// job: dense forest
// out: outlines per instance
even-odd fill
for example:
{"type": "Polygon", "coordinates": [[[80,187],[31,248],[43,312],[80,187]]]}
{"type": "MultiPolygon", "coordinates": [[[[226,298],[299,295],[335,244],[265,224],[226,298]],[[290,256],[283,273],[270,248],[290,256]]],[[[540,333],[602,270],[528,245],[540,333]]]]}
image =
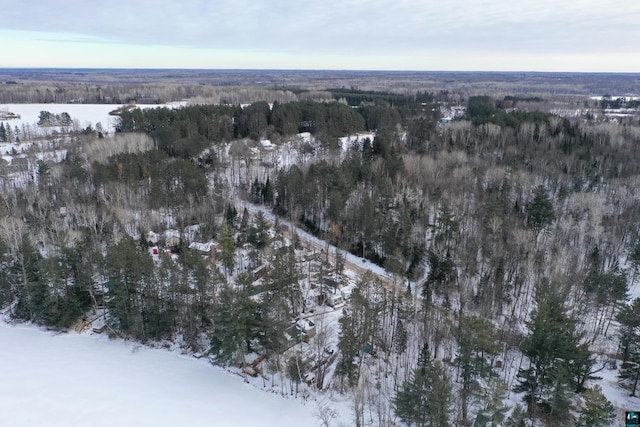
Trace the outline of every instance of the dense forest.
{"type": "Polygon", "coordinates": [[[640,301],[631,297],[640,261],[640,123],[637,116],[623,121],[602,120],[601,109],[616,107],[607,101],[585,116],[570,118],[517,106],[541,100],[532,98],[469,96],[462,116],[442,119],[450,102],[446,92],[409,94],[326,88],[327,99],[207,105],[122,111],[116,137],[103,139],[87,132],[59,136],[64,155],[60,163],[40,161],[35,148],[26,152],[31,169],[21,172],[2,167],[0,210],[0,306],[14,318],[64,330],[101,319],[104,333],[148,342],[179,341],[194,352],[206,353],[214,363],[255,374],[252,355],[260,355],[260,374],[266,380],[321,393],[330,389],[351,399],[354,425],[475,426],[573,425],[608,426],[625,408],[614,408],[599,385],[598,373],[615,368],[622,388],[635,397],[640,369],[640,320],[635,309],[640,301]],[[355,284],[346,304],[336,310],[338,322],[318,308],[349,281],[355,284]],[[378,270],[354,276],[347,253],[378,265],[378,270]],[[295,328],[313,312],[314,336],[295,328]],[[323,241],[324,255],[312,258],[308,249],[311,241],[323,241]],[[218,246],[205,255],[189,242],[211,242],[218,246]],[[296,337],[310,347],[307,355],[291,350],[296,337]],[[178,230],[179,239],[161,230],[178,230]],[[8,175],[21,175],[19,186],[8,175]]]}

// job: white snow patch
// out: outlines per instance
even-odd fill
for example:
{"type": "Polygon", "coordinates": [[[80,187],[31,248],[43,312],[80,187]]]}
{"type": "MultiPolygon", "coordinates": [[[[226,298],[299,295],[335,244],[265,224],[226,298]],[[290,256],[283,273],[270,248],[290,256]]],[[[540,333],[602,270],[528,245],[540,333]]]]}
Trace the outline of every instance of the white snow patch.
{"type": "MultiPolygon", "coordinates": [[[[47,111],[53,114],[57,114],[68,113],[71,118],[82,130],[88,126],[95,128],[96,123],[100,122],[104,130],[110,134],[114,133],[114,127],[118,124],[119,117],[109,115],[110,112],[119,108],[123,104],[0,104],[0,111],[11,112],[21,117],[17,119],[1,120],[3,123],[11,125],[12,129],[16,126],[21,129],[23,125],[36,126],[41,111],[47,111]]],[[[144,109],[165,107],[174,109],[185,106],[187,102],[173,102],[165,104],[136,104],[136,108],[144,109]]]]}
{"type": "Polygon", "coordinates": [[[153,349],[129,342],[110,340],[106,337],[73,333],[54,335],[29,327],[22,326],[14,327],[0,322],[0,412],[3,425],[20,426],[180,426],[315,426],[319,424],[317,403],[283,398],[264,392],[202,359],[197,359],[165,350],[153,349]]]}

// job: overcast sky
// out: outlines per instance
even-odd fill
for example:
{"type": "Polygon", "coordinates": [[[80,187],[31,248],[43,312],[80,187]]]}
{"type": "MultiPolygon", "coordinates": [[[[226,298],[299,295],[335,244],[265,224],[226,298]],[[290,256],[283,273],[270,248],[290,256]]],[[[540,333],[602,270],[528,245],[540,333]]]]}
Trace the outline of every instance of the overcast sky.
{"type": "Polygon", "coordinates": [[[640,72],[640,0],[320,0],[112,0],[105,2],[82,0],[29,0],[22,2],[0,0],[2,14],[0,67],[199,68],[431,70],[591,71],[640,72]]]}

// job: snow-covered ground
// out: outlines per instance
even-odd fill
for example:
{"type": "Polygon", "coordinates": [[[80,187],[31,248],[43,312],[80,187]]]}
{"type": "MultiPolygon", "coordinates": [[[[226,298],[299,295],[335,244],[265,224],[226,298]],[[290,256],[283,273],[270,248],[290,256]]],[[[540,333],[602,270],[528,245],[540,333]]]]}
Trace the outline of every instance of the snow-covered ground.
{"type": "Polygon", "coordinates": [[[117,122],[118,117],[107,114],[119,107],[119,105],[101,104],[0,104],[0,111],[8,111],[21,117],[18,119],[4,120],[5,125],[7,123],[13,127],[17,126],[20,128],[24,125],[34,125],[38,122],[41,111],[47,111],[53,114],[60,114],[64,112],[68,113],[73,120],[77,120],[78,127],[85,128],[88,126],[94,128],[99,121],[107,132],[112,132],[114,126],[117,122]]]}
{"type": "Polygon", "coordinates": [[[622,390],[618,384],[617,375],[617,370],[605,368],[605,369],[595,374],[603,379],[596,383],[601,386],[603,393],[616,409],[617,423],[613,425],[623,425],[624,413],[632,410],[636,411],[640,410],[640,398],[630,396],[628,392],[622,390]]]}
{"type": "MultiPolygon", "coordinates": [[[[47,111],[53,114],[57,114],[68,113],[71,118],[78,127],[83,129],[90,125],[94,129],[97,123],[100,123],[105,131],[110,134],[114,132],[114,127],[117,123],[119,117],[109,115],[110,112],[122,106],[121,104],[0,104],[0,112],[9,112],[20,116],[20,118],[7,120],[1,120],[5,125],[9,124],[13,128],[16,126],[21,129],[23,125],[35,126],[39,119],[40,111],[47,111]]],[[[149,104],[136,104],[136,106],[142,109],[162,107],[177,108],[186,105],[186,102],[173,102],[161,105],[149,104]]]]}
{"type": "Polygon", "coordinates": [[[316,426],[320,424],[317,404],[311,401],[304,403],[293,398],[287,399],[263,391],[235,376],[213,366],[205,359],[196,359],[165,350],[147,348],[135,343],[109,339],[103,335],[69,333],[56,335],[26,326],[12,326],[0,321],[0,425],[15,426],[230,426],[238,427],[249,426],[316,426]]]}

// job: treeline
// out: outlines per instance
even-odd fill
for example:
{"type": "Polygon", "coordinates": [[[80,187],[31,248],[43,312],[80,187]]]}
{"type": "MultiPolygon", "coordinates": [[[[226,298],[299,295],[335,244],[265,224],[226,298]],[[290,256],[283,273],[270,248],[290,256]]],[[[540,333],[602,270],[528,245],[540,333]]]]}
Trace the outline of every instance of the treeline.
{"type": "Polygon", "coordinates": [[[640,108],[640,99],[628,99],[624,97],[613,98],[610,96],[604,95],[598,105],[603,109],[619,109],[624,108],[635,109],[640,108]]]}
{"type": "Polygon", "coordinates": [[[192,156],[198,153],[210,143],[221,143],[240,138],[250,137],[256,140],[263,138],[271,138],[277,143],[281,137],[309,131],[329,146],[336,147],[337,138],[366,130],[392,128],[403,121],[397,110],[390,107],[373,105],[355,109],[338,102],[306,102],[275,103],[271,106],[265,102],[254,103],[244,108],[237,106],[189,106],[175,110],[160,108],[143,110],[135,109],[121,113],[118,132],[145,132],[156,140],[160,148],[172,155],[192,156]]]}
{"type": "Polygon", "coordinates": [[[299,100],[299,96],[288,90],[283,90],[246,86],[228,84],[219,86],[206,84],[199,85],[191,84],[174,83],[167,81],[163,81],[144,83],[145,77],[131,76],[130,83],[96,83],[90,82],[83,84],[58,82],[45,83],[22,81],[17,81],[12,83],[0,84],[0,103],[53,103],[62,104],[66,103],[87,104],[162,104],[175,101],[191,100],[195,103],[222,104],[229,103],[233,104],[250,103],[262,100],[285,102],[299,100]]]}

